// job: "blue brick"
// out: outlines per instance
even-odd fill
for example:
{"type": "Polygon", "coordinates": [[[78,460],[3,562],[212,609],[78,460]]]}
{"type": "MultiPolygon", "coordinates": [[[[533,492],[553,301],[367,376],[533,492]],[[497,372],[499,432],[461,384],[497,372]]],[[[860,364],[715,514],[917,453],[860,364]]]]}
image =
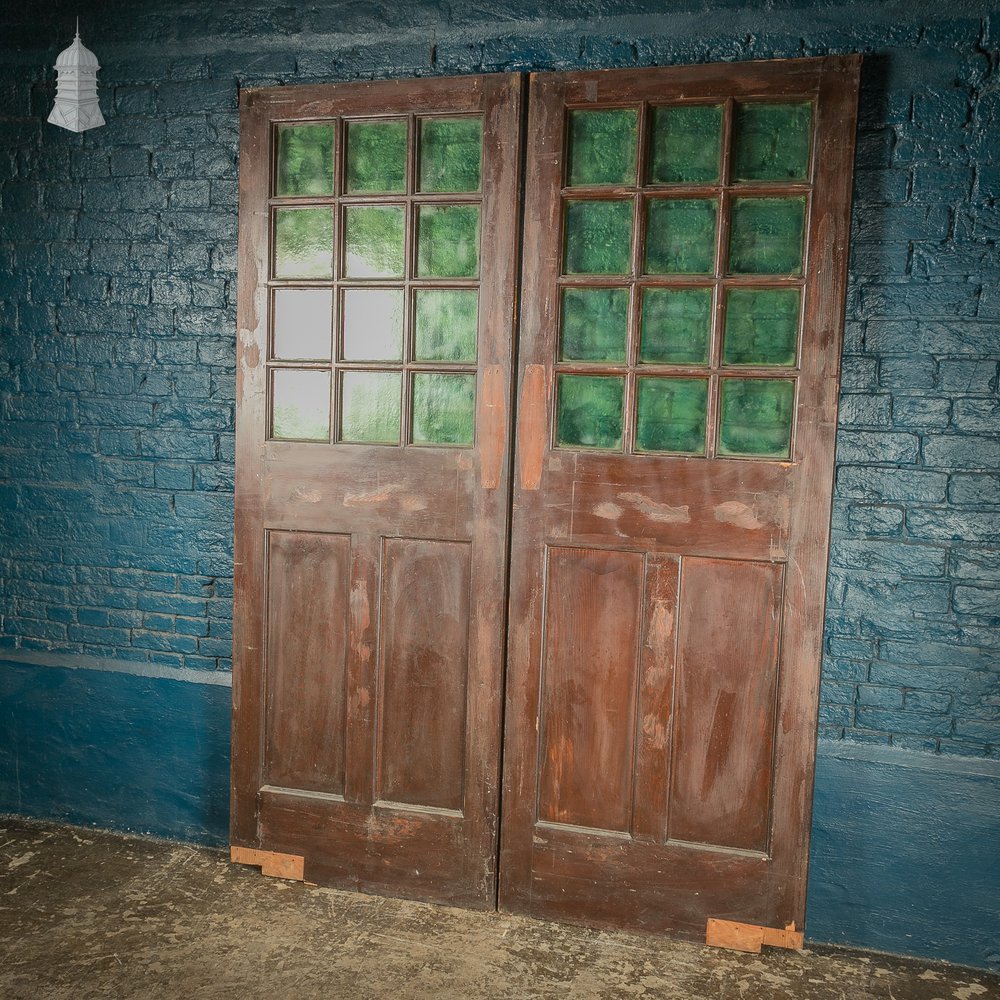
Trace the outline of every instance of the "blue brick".
{"type": "Polygon", "coordinates": [[[992,471],[1000,464],[1000,437],[989,437],[969,435],[936,435],[927,437],[923,449],[925,465],[949,469],[980,469],[992,471]]]}
{"type": "Polygon", "coordinates": [[[953,699],[950,693],[942,692],[915,690],[905,692],[904,707],[909,711],[940,714],[947,713],[951,708],[953,699]]]}
{"type": "Polygon", "coordinates": [[[198,650],[200,654],[206,656],[229,657],[232,655],[232,641],[227,639],[198,638],[198,650]]]}
{"type": "Polygon", "coordinates": [[[141,593],[138,597],[138,607],[144,611],[163,614],[193,616],[204,615],[206,610],[206,602],[196,598],[174,594],[141,593]]]}
{"type": "Polygon", "coordinates": [[[947,359],[940,362],[938,371],[940,388],[950,394],[958,395],[977,394],[989,394],[997,391],[998,373],[998,363],[993,360],[970,360],[947,359]]]}
{"type": "Polygon", "coordinates": [[[955,586],[953,602],[955,611],[962,614],[980,615],[1000,618],[1000,586],[993,588],[962,586],[955,586]]]}
{"type": "Polygon", "coordinates": [[[949,565],[949,574],[952,579],[982,584],[993,583],[1000,585],[1000,550],[994,549],[984,550],[968,547],[955,546],[950,550],[949,565]]]}
{"type": "Polygon", "coordinates": [[[836,490],[838,495],[869,500],[894,501],[908,501],[916,503],[940,503],[945,500],[948,483],[947,473],[919,471],[911,469],[890,469],[859,466],[842,466],[836,473],[836,490]]]}
{"type": "Polygon", "coordinates": [[[893,506],[853,504],[850,509],[848,516],[848,523],[852,531],[864,534],[888,536],[899,535],[902,530],[904,518],[903,512],[900,508],[893,506]]]}
{"type": "Polygon", "coordinates": [[[859,727],[875,730],[881,733],[897,733],[928,736],[949,736],[952,731],[952,719],[933,715],[876,708],[858,707],[856,711],[856,720],[859,727]]]}
{"type": "Polygon", "coordinates": [[[908,464],[916,462],[919,455],[920,439],[916,435],[891,432],[863,431],[840,431],[837,436],[837,461],[846,464],[866,464],[873,463],[896,464],[908,464]]]}
{"type": "Polygon", "coordinates": [[[939,429],[947,427],[950,421],[952,404],[949,399],[920,396],[900,396],[894,394],[892,402],[892,425],[898,429],[922,430],[939,429]]]}
{"type": "Polygon", "coordinates": [[[859,685],[857,689],[857,702],[859,706],[893,709],[903,708],[903,693],[899,688],[870,685],[859,685]]]}
{"type": "Polygon", "coordinates": [[[136,630],[132,633],[131,643],[135,647],[141,649],[163,650],[172,652],[185,653],[197,651],[197,639],[188,636],[136,630]]]}

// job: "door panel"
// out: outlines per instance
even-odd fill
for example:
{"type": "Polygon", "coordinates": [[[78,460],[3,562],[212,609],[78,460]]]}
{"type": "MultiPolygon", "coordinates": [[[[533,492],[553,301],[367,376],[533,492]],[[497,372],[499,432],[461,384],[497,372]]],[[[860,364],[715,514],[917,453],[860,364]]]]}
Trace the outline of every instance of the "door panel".
{"type": "Polygon", "coordinates": [[[266,536],[267,640],[265,783],[274,785],[344,794],[346,730],[346,657],[349,629],[349,610],[351,545],[349,536],[292,531],[272,531],[266,536]]]}
{"type": "Polygon", "coordinates": [[[402,539],[384,540],[381,603],[379,754],[378,799],[462,812],[465,768],[467,678],[471,564],[469,543],[402,539]]]}
{"type": "Polygon", "coordinates": [[[677,678],[668,829],[668,839],[764,852],[767,846],[783,564],[684,558],[682,567],[677,644],[677,678]]]}
{"type": "Polygon", "coordinates": [[[497,77],[247,91],[242,94],[235,642],[232,843],[240,847],[302,856],[306,879],[482,907],[494,905],[509,501],[511,365],[519,196],[520,78],[497,77]]]}
{"type": "Polygon", "coordinates": [[[858,60],[838,59],[534,76],[529,109],[517,444],[512,534],[500,906],[530,914],[702,936],[709,916],[773,925],[802,924],[829,521],[858,60]]]}
{"type": "Polygon", "coordinates": [[[545,645],[540,716],[541,744],[538,815],[540,821],[627,832],[629,826],[634,735],[633,731],[643,559],[639,553],[552,546],[549,550],[546,578],[545,645]],[[631,665],[618,661],[625,649],[633,652],[631,665]]]}

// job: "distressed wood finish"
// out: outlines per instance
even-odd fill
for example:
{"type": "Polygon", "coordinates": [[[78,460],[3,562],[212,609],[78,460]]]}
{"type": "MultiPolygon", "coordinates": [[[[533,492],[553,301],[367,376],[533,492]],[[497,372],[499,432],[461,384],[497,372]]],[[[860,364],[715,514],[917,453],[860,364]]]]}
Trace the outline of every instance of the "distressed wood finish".
{"type": "MultiPolygon", "coordinates": [[[[495,906],[501,712],[509,507],[512,326],[518,237],[521,79],[516,75],[252,90],[241,93],[240,239],[238,326],[235,649],[231,833],[234,848],[301,855],[309,880],[480,907],[495,906]],[[389,447],[268,440],[267,398],[270,289],[285,285],[330,287],[334,280],[278,280],[270,277],[271,209],[277,204],[332,205],[343,197],[271,198],[275,124],[414,114],[483,115],[482,193],[465,196],[410,194],[391,199],[414,213],[417,203],[482,200],[475,447],[389,447]]],[[[406,252],[416,253],[412,234],[406,252]]]]}
{"type": "MultiPolygon", "coordinates": [[[[803,922],[844,293],[859,58],[836,58],[532,77],[529,114],[519,382],[518,469],[514,490],[500,897],[504,909],[598,925],[668,930],[700,939],[711,916],[773,927],[803,922]],[[717,235],[716,316],[723,316],[719,289],[747,283],[724,271],[729,205],[736,194],[793,193],[808,198],[804,277],[769,276],[767,286],[801,286],[804,302],[792,445],[788,461],[724,459],[709,440],[706,459],[552,447],[560,286],[603,283],[580,275],[561,277],[567,109],[688,101],[720,103],[732,121],[733,99],[814,101],[812,175],[802,184],[731,183],[727,149],[720,182],[711,189],[721,204],[717,235]],[[615,585],[595,585],[603,569],[615,585]],[[581,652],[555,652],[557,641],[581,652]]],[[[637,212],[631,272],[614,282],[638,282],[643,221],[637,212]]],[[[633,198],[636,186],[586,189],[587,199],[633,198]]],[[[625,394],[624,437],[628,443],[636,415],[630,387],[625,394]]],[[[658,275],[644,283],[685,285],[688,278],[658,275]]],[[[708,405],[710,427],[717,411],[714,387],[708,405]]],[[[649,142],[640,128],[640,160],[649,142]]]]}

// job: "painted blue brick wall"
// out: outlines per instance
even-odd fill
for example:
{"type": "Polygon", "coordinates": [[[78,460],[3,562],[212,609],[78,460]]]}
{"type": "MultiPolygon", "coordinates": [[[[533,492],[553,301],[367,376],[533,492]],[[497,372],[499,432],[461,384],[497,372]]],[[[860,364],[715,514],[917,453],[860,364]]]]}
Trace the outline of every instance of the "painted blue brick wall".
{"type": "MultiPolygon", "coordinates": [[[[1000,325],[1000,12],[976,1],[886,3],[778,0],[752,8],[736,0],[655,0],[489,0],[481,4],[320,2],[310,3],[55,0],[48,4],[7,5],[0,26],[0,656],[70,666],[118,661],[145,672],[226,671],[230,666],[238,87],[416,75],[648,65],[863,52],[863,75],[821,713],[822,756],[843,763],[819,766],[810,918],[828,939],[998,966],[1000,955],[929,945],[930,911],[918,943],[885,923],[873,932],[863,900],[841,888],[879,876],[858,859],[926,854],[902,801],[924,779],[908,778],[880,826],[897,754],[959,768],[977,789],[1000,760],[1000,325]],[[76,137],[44,123],[54,91],[53,59],[69,39],[78,12],[84,39],[98,53],[105,128],[76,137]],[[877,775],[852,761],[861,753],[886,755],[877,775]],[[852,825],[837,812],[848,802],[862,803],[852,825]]],[[[31,811],[130,828],[192,829],[184,813],[170,820],[159,804],[140,814],[97,812],[40,796],[31,811]]],[[[10,725],[0,728],[0,808],[14,808],[8,777],[25,745],[40,769],[60,755],[10,725]]],[[[980,855],[955,843],[955,868],[968,873],[934,898],[957,928],[980,855]]],[[[137,788],[165,788],[160,774],[130,768],[111,741],[93,759],[110,774],[127,773],[137,788]]],[[[909,881],[886,866],[879,885],[884,913],[914,903],[909,881]]],[[[124,681],[100,687],[128,715],[144,688],[124,681]]],[[[222,752],[203,776],[203,800],[214,803],[226,778],[222,752]]],[[[78,734],[99,732],[83,723],[47,733],[70,756],[78,734]]],[[[223,836],[223,817],[209,809],[205,837],[223,836]]],[[[173,714],[140,714],[143,726],[170,727],[173,714]]],[[[23,695],[43,730],[45,698],[23,695]]],[[[980,813],[970,810],[953,829],[980,830],[980,813]]],[[[47,718],[57,721],[68,700],[55,699],[47,718]]],[[[19,691],[50,690],[41,675],[19,691]]],[[[953,795],[938,807],[959,810],[953,795]]]]}
{"type": "Polygon", "coordinates": [[[964,755],[1000,755],[1000,394],[1000,259],[998,253],[1000,174],[1000,15],[982,5],[913,3],[903,13],[868,4],[780,3],[763,15],[733,3],[705,3],[666,16],[652,3],[441,5],[428,1],[398,8],[344,2],[280,7],[227,0],[205,9],[181,2],[62,4],[7,15],[0,68],[0,414],[0,511],[5,525],[0,546],[0,650],[47,650],[210,670],[229,668],[238,114],[238,86],[420,74],[668,63],[862,51],[868,56],[864,71],[828,609],[822,736],[964,755]],[[72,24],[71,7],[102,61],[101,92],[108,127],[78,137],[43,123],[53,92],[52,63],[72,24]]]}

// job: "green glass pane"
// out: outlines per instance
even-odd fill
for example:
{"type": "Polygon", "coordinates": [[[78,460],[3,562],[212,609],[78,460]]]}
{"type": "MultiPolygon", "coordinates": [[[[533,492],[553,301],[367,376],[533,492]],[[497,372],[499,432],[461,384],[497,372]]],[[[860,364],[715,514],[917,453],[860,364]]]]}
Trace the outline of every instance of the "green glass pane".
{"type": "Polygon", "coordinates": [[[416,292],[415,324],[415,356],[416,360],[475,361],[478,326],[478,291],[471,289],[423,289],[416,292]]]}
{"type": "Polygon", "coordinates": [[[329,371],[278,370],[273,373],[272,438],[327,441],[329,437],[330,409],[330,375],[329,371]]]}
{"type": "Polygon", "coordinates": [[[449,206],[421,206],[419,213],[418,240],[418,274],[422,277],[474,277],[478,275],[479,265],[479,207],[474,205],[453,205],[449,206]]]}
{"type": "Polygon", "coordinates": [[[645,265],[646,273],[674,273],[701,274],[714,272],[717,206],[715,199],[655,199],[648,202],[645,265]]]}
{"type": "Polygon", "coordinates": [[[482,122],[480,118],[422,119],[420,129],[420,190],[426,192],[470,192],[479,190],[482,154],[482,122]]]}
{"type": "Polygon", "coordinates": [[[707,379],[667,378],[640,378],[638,382],[636,450],[696,454],[704,454],[708,383],[707,379]]]}
{"type": "Polygon", "coordinates": [[[404,296],[402,290],[388,289],[348,289],[343,292],[343,357],[348,360],[402,360],[404,296]]]}
{"type": "Polygon", "coordinates": [[[350,206],[345,209],[345,269],[347,277],[401,277],[404,272],[404,250],[405,216],[403,206],[350,206]]]}
{"type": "Polygon", "coordinates": [[[812,109],[810,104],[752,104],[737,104],[735,120],[735,137],[733,171],[734,179],[740,181],[765,180],[803,180],[807,177],[810,147],[812,109]]]}
{"type": "Polygon", "coordinates": [[[568,375],[558,375],[558,382],[556,439],[559,446],[585,448],[620,449],[622,444],[624,379],[616,377],[568,375]]]}
{"type": "Polygon", "coordinates": [[[351,122],[347,125],[345,186],[347,194],[405,192],[406,186],[407,122],[403,121],[351,122]]]}
{"type": "Polygon", "coordinates": [[[449,374],[417,373],[413,377],[412,441],[419,444],[441,444],[472,445],[474,437],[475,376],[470,374],[449,374]]]}
{"type": "Polygon", "coordinates": [[[569,115],[569,163],[568,182],[569,186],[596,185],[635,184],[636,174],[637,112],[632,109],[572,111],[569,115]]]}
{"type": "Polygon", "coordinates": [[[739,456],[744,455],[780,459],[789,457],[794,398],[794,382],[790,380],[748,379],[722,379],[721,384],[721,419],[719,436],[718,455],[739,456]]]}
{"type": "Polygon", "coordinates": [[[331,336],[333,295],[332,289],[281,288],[274,291],[274,301],[272,343],[272,356],[279,359],[300,360],[330,360],[332,340],[331,336]]]}
{"type": "Polygon", "coordinates": [[[712,290],[708,288],[680,289],[648,288],[643,292],[642,307],[640,360],[646,363],[679,364],[704,364],[708,363],[712,312],[712,290]]]}
{"type": "Polygon", "coordinates": [[[333,222],[331,210],[327,208],[293,209],[280,208],[275,211],[275,276],[281,278],[332,278],[333,222]]]}
{"type": "Polygon", "coordinates": [[[560,358],[564,360],[624,361],[626,357],[627,324],[629,292],[624,288],[566,288],[562,294],[560,358]]]}
{"type": "Polygon", "coordinates": [[[649,183],[711,183],[719,179],[722,114],[722,106],[669,106],[654,108],[652,116],[652,131],[649,156],[649,183]]]}
{"type": "Polygon", "coordinates": [[[565,273],[614,274],[627,274],[631,269],[631,254],[633,207],[631,199],[605,201],[571,201],[566,203],[565,218],[565,273]]]}
{"type": "Polygon", "coordinates": [[[401,395],[402,377],[400,372],[381,372],[362,371],[343,373],[341,381],[341,421],[340,440],[345,442],[366,443],[398,444],[400,439],[401,395]]]}
{"type": "Polygon", "coordinates": [[[805,198],[738,198],[733,202],[730,248],[730,272],[740,274],[777,274],[798,275],[802,270],[805,198]]]}
{"type": "Polygon", "coordinates": [[[280,196],[329,195],[333,193],[334,161],[333,157],[334,133],[332,125],[282,126],[278,131],[277,175],[275,193],[280,196]]]}
{"type": "Polygon", "coordinates": [[[730,289],[727,298],[723,363],[736,365],[747,364],[788,366],[795,364],[799,319],[799,302],[800,294],[798,289],[730,289]]]}

